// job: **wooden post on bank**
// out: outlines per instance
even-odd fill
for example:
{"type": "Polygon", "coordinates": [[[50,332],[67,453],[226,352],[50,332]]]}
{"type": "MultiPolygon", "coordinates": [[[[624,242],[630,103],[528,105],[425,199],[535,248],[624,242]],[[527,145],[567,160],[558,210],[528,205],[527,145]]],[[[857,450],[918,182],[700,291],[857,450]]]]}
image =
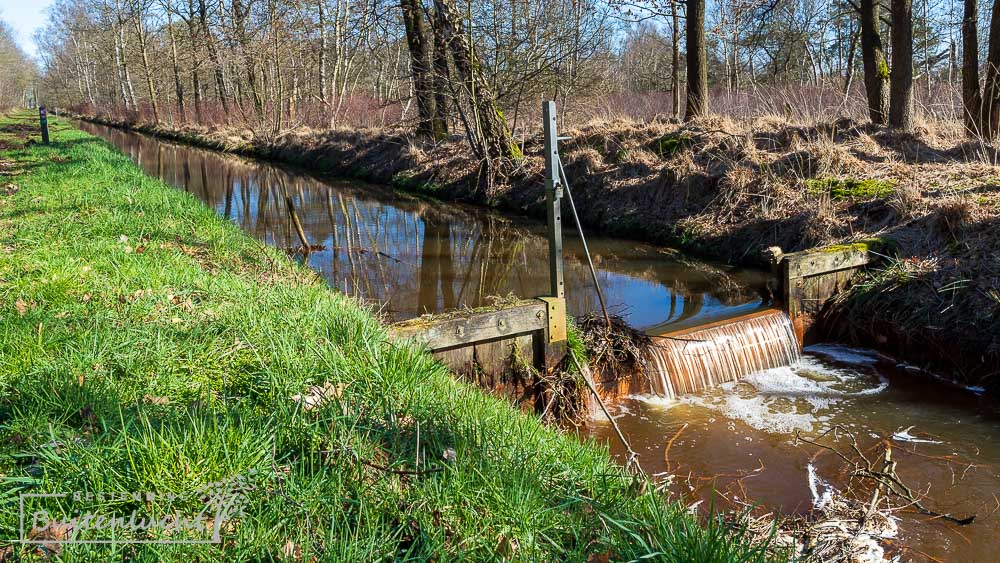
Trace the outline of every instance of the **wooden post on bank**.
{"type": "Polygon", "coordinates": [[[42,143],[48,145],[50,141],[47,120],[47,113],[46,108],[43,104],[39,109],[40,126],[41,130],[42,143]]]}
{"type": "Polygon", "coordinates": [[[550,296],[540,298],[548,304],[548,319],[544,349],[545,367],[550,370],[559,363],[565,354],[567,333],[561,214],[561,201],[563,189],[559,168],[559,162],[556,108],[554,101],[544,101],[543,106],[543,117],[545,164],[545,183],[547,211],[550,281],[550,296]]]}
{"type": "Polygon", "coordinates": [[[548,218],[548,232],[551,296],[559,298],[565,298],[563,260],[562,251],[561,210],[561,201],[563,190],[559,170],[558,138],[556,124],[556,110],[554,101],[545,101],[543,106],[545,161],[545,183],[548,218]]]}

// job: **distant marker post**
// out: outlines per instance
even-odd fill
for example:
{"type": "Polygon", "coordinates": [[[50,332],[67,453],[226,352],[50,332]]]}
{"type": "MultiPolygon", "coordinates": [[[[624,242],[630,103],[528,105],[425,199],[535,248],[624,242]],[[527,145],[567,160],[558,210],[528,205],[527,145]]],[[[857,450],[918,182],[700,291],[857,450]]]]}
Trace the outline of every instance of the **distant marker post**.
{"type": "Polygon", "coordinates": [[[47,113],[46,109],[44,105],[39,107],[40,126],[41,130],[42,143],[48,145],[49,143],[49,135],[47,119],[47,113]]]}

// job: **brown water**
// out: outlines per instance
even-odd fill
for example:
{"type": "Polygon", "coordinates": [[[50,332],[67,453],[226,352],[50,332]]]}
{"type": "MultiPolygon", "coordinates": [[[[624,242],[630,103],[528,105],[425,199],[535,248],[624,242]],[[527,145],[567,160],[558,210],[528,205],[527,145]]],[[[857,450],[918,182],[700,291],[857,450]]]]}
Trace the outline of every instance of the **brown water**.
{"type": "MultiPolygon", "coordinates": [[[[337,289],[376,304],[392,318],[398,320],[429,313],[487,304],[492,296],[534,297],[548,294],[548,249],[544,223],[406,195],[365,183],[322,179],[295,169],[176,144],[132,132],[83,122],[78,127],[108,140],[140,165],[146,172],[192,194],[260,240],[283,249],[301,245],[289,218],[284,197],[291,197],[310,244],[325,247],[308,255],[308,264],[337,289]]],[[[609,308],[639,329],[693,319],[705,319],[757,309],[764,304],[760,289],[765,285],[762,274],[693,261],[670,250],[630,241],[588,236],[588,241],[609,308]]],[[[576,316],[599,308],[579,240],[567,231],[565,242],[565,275],[568,311],[576,316]]]]}
{"type": "MultiPolygon", "coordinates": [[[[663,367],[721,385],[680,399],[653,396],[631,397],[614,407],[614,414],[648,472],[662,479],[674,474],[670,489],[690,502],[715,499],[716,509],[740,507],[749,502],[790,514],[808,512],[827,487],[843,488],[847,479],[835,457],[793,442],[796,430],[813,437],[839,423],[855,432],[865,447],[890,438],[901,476],[921,491],[929,487],[927,505],[942,511],[979,515],[975,523],[963,528],[912,513],[899,513],[900,536],[884,543],[906,560],[995,561],[1000,550],[1000,526],[996,512],[1000,504],[1000,418],[974,393],[927,381],[886,358],[867,352],[827,346],[809,350],[791,367],[768,368],[736,381],[732,372],[706,373],[701,356],[723,366],[733,349],[711,348],[683,357],[698,342],[745,338],[753,332],[732,334],[722,329],[693,338],[663,342],[663,367]]],[[[374,303],[395,319],[488,302],[493,295],[530,297],[547,293],[547,243],[540,223],[409,196],[361,183],[320,179],[298,170],[159,141],[153,138],[96,125],[79,126],[112,142],[150,174],[189,192],[262,241],[285,249],[299,244],[286,213],[285,196],[292,198],[310,243],[326,247],[308,256],[308,263],[334,287],[374,303]]],[[[763,276],[691,260],[669,250],[627,241],[596,237],[589,241],[610,306],[635,326],[663,333],[672,325],[688,325],[761,309],[763,276]]],[[[598,307],[578,240],[566,233],[566,283],[569,310],[576,315],[598,307]]],[[[595,420],[588,431],[620,457],[621,449],[607,421],[595,420]]],[[[754,336],[761,342],[781,337],[780,324],[773,319],[754,336]]],[[[778,347],[787,357],[768,359],[747,372],[795,359],[791,351],[778,347]]],[[[681,395],[678,382],[659,383],[662,395],[681,395]]]]}
{"type": "MultiPolygon", "coordinates": [[[[703,501],[699,508],[704,511],[714,499],[716,509],[742,509],[746,504],[763,503],[763,508],[789,514],[806,514],[830,487],[843,491],[848,480],[842,463],[832,455],[806,443],[795,444],[795,432],[814,439],[837,424],[854,432],[863,451],[889,438],[900,476],[915,489],[926,492],[928,507],[960,516],[977,515],[975,523],[962,527],[908,511],[898,513],[899,536],[883,542],[888,552],[916,561],[997,561],[1000,543],[1000,422],[997,412],[975,393],[921,377],[908,368],[874,352],[831,345],[810,346],[794,366],[767,370],[704,392],[675,399],[652,396],[630,397],[611,410],[646,471],[662,479],[674,474],[670,489],[689,503],[703,501]],[[810,465],[816,477],[810,488],[810,465]]],[[[607,420],[595,420],[590,432],[623,460],[622,449],[607,420]]],[[[849,442],[841,441],[839,447],[846,450],[849,442]]]]}

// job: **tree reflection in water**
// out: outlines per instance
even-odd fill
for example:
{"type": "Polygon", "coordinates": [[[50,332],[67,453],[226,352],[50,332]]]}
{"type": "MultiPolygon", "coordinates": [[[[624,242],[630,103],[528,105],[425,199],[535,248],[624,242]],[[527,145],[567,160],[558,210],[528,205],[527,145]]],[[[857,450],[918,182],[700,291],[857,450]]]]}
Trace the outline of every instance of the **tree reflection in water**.
{"type": "MultiPolygon", "coordinates": [[[[194,195],[261,241],[280,248],[298,247],[300,243],[287,214],[285,196],[292,200],[310,244],[325,247],[309,255],[308,263],[336,289],[377,304],[393,319],[487,304],[492,296],[532,297],[548,293],[548,250],[544,225],[464,206],[430,201],[361,183],[318,179],[293,169],[160,141],[145,135],[84,123],[81,127],[114,143],[148,173],[194,195]]],[[[610,308],[639,328],[750,310],[762,304],[757,288],[763,287],[763,276],[750,272],[728,273],[725,269],[686,259],[663,249],[624,240],[595,237],[589,243],[610,308]]],[[[572,315],[594,310],[599,307],[579,241],[567,231],[565,240],[567,304],[572,315]]]]}

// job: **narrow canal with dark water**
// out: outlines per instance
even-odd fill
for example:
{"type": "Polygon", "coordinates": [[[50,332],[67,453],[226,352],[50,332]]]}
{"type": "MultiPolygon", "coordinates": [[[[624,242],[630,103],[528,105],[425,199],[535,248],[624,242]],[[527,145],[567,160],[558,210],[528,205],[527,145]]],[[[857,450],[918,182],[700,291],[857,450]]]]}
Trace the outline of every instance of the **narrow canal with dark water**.
{"type": "MultiPolygon", "coordinates": [[[[648,473],[670,482],[669,489],[700,511],[738,509],[755,504],[787,514],[807,514],[847,487],[850,477],[836,455],[796,441],[796,432],[813,439],[836,427],[852,432],[863,452],[889,440],[900,477],[926,497],[923,503],[938,511],[977,516],[975,523],[962,527],[906,509],[894,514],[898,530],[882,540],[888,554],[907,560],[995,561],[1000,550],[1000,418],[975,389],[962,389],[934,381],[910,367],[874,352],[831,345],[808,347],[796,365],[761,372],[707,391],[668,400],[653,396],[630,396],[614,407],[612,412],[648,473]]],[[[358,182],[322,179],[296,169],[165,142],[147,136],[83,122],[78,126],[111,142],[152,175],[189,192],[263,242],[283,249],[300,245],[286,210],[285,197],[292,199],[310,243],[324,248],[309,255],[307,262],[335,288],[370,303],[392,320],[489,303],[494,296],[534,297],[548,292],[547,244],[544,224],[466,206],[441,203],[358,182]]],[[[694,260],[671,250],[629,241],[596,236],[587,239],[611,309],[636,327],[655,333],[675,324],[706,321],[756,310],[768,304],[763,274],[694,260]]],[[[579,240],[566,232],[566,281],[569,312],[578,316],[599,307],[579,240]]],[[[616,456],[624,455],[607,420],[595,419],[586,432],[608,445],[616,456]]]]}

